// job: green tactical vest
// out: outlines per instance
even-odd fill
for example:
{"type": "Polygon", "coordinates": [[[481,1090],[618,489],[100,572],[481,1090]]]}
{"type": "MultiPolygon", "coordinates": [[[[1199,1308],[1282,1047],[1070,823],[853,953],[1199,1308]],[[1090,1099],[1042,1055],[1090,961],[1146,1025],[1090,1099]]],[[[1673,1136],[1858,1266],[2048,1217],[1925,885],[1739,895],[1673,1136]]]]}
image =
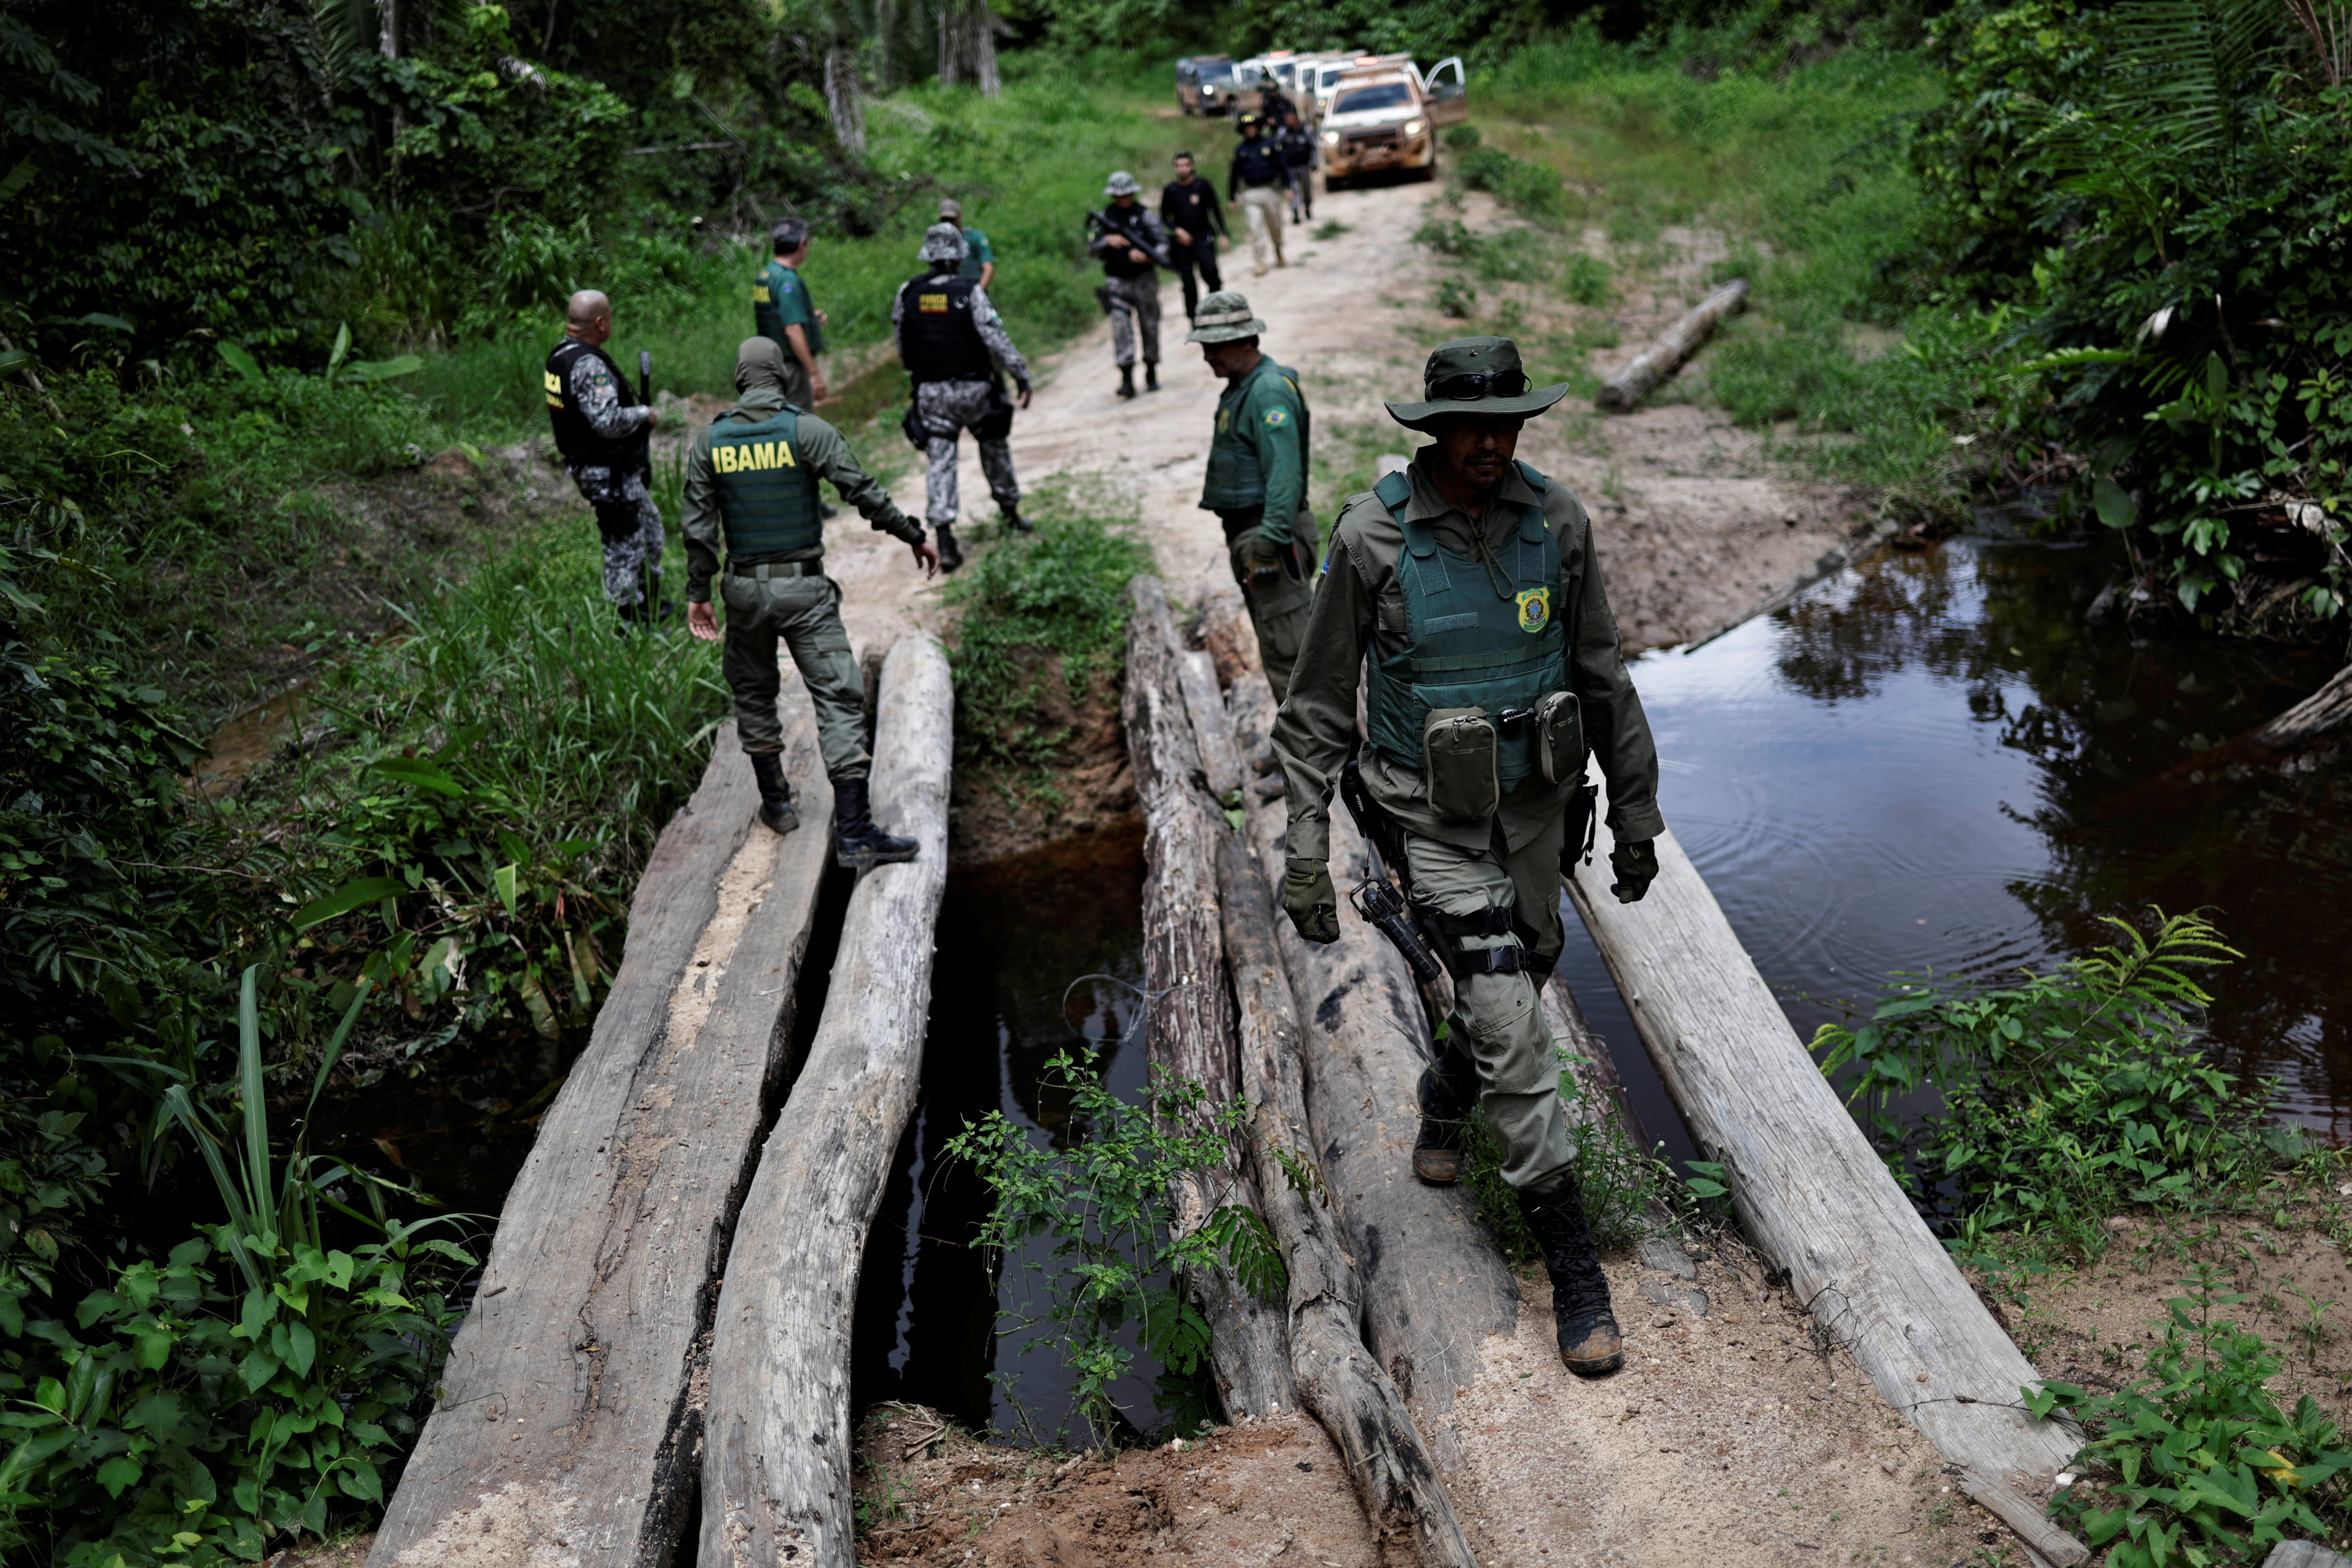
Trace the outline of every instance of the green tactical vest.
{"type": "Polygon", "coordinates": [[[1303,503],[1305,493],[1306,456],[1309,448],[1309,421],[1303,394],[1297,392],[1295,374],[1268,358],[1264,358],[1249,376],[1221,395],[1208,462],[1201,506],[1210,510],[1233,510],[1263,505],[1265,500],[1265,478],[1256,443],[1263,415],[1244,424],[1243,415],[1259,378],[1271,374],[1287,383],[1297,398],[1296,411],[1301,456],[1303,503]]]}
{"type": "Polygon", "coordinates": [[[822,544],[822,522],[815,476],[801,462],[794,447],[800,412],[787,405],[780,413],[755,424],[739,423],[731,414],[721,416],[711,429],[709,449],[729,555],[740,558],[807,550],[822,544]]]}
{"type": "MultiPolygon", "coordinates": [[[[1391,472],[1373,491],[1397,521],[1405,541],[1396,569],[1406,616],[1406,642],[1401,653],[1371,661],[1367,706],[1371,744],[1392,760],[1420,772],[1423,767],[1423,729],[1432,710],[1478,708],[1496,717],[1531,710],[1548,693],[1570,689],[1566,632],[1558,616],[1562,591],[1561,556],[1539,501],[1523,507],[1519,528],[1496,549],[1494,563],[1511,577],[1511,594],[1497,596],[1490,566],[1442,547],[1425,521],[1404,520],[1412,486],[1404,474],[1391,472]]],[[[1496,775],[1506,791],[1539,771],[1535,722],[1498,723],[1496,775]]],[[[1545,478],[1522,462],[1515,467],[1539,498],[1548,487],[1545,478]]]]}

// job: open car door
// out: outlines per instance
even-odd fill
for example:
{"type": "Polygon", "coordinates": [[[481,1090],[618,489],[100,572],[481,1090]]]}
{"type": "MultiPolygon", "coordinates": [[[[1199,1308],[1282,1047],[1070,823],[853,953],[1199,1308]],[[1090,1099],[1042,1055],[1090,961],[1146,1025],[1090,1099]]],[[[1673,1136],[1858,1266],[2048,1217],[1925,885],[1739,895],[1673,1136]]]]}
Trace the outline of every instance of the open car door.
{"type": "Polygon", "coordinates": [[[1446,126],[1464,122],[1467,117],[1466,79],[1461,57],[1450,57],[1441,61],[1428,71],[1423,79],[1423,89],[1430,119],[1433,126],[1446,126]]]}

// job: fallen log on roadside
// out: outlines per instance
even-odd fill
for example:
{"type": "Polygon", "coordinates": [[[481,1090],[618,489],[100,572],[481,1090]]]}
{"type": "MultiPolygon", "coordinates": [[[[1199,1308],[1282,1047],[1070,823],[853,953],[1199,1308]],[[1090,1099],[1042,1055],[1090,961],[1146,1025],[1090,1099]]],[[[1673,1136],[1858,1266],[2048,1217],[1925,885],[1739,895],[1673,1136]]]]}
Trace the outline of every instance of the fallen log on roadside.
{"type": "Polygon", "coordinates": [[[1275,910],[1255,859],[1237,837],[1227,834],[1217,847],[1217,881],[1225,949],[1238,1011],[1243,1086],[1251,1106],[1250,1132],[1258,1167],[1265,1173],[1265,1212],[1288,1268],[1288,1342],[1297,1390],[1347,1459],[1350,1479],[1369,1521],[1384,1539],[1410,1536],[1425,1568],[1474,1568],[1475,1558],[1440,1481],[1435,1465],[1396,1384],[1361,1341],[1362,1300],[1355,1269],[1343,1244],[1309,1127],[1296,1007],[1275,931],[1275,910]]]}
{"type": "Polygon", "coordinates": [[[1611,837],[1603,804],[1592,864],[1568,886],[1664,1082],[1706,1157],[1724,1163],[1734,1208],[1754,1245],[1790,1274],[1793,1294],[1849,1352],[1884,1396],[1953,1462],[2042,1497],[2081,1441],[2063,1426],[2033,1417],[2021,1406],[2021,1389],[2040,1376],[1992,1319],[1885,1168],[1811,1057],[1671,831],[1656,839],[1661,871],[1643,902],[1622,906],[1606,893],[1611,837]]]}
{"type": "Polygon", "coordinates": [[[1742,278],[1722,286],[1678,319],[1659,339],[1606,381],[1595,399],[1597,406],[1609,412],[1629,412],[1656,385],[1664,380],[1706,341],[1721,320],[1741,309],[1749,290],[1748,281],[1742,278]]]}
{"type": "Polygon", "coordinates": [[[624,1568],[668,1561],[694,1490],[703,1417],[694,1377],[728,1235],[752,1171],[766,1099],[785,1066],[797,983],[826,859],[832,794],[819,762],[806,689],[787,670],[782,701],[787,759],[809,826],[781,839],[755,823],[756,787],[731,723],[721,728],[701,787],[665,828],[633,897],[625,952],[586,1047],[541,1124],[530,1155],[509,1194],[490,1255],[443,1375],[445,1389],[387,1510],[367,1560],[375,1568],[436,1568],[457,1562],[493,1568],[551,1562],[624,1568]]]}
{"type": "MultiPolygon", "coordinates": [[[[1460,1469],[1464,1456],[1451,1414],[1458,1393],[1476,1379],[1485,1338],[1516,1328],[1520,1294],[1467,1190],[1422,1184],[1411,1171],[1411,1152],[1418,1126],[1417,1080],[1429,1055],[1429,1025],[1412,974],[1387,940],[1358,916],[1343,895],[1368,870],[1367,848],[1342,808],[1331,821],[1331,872],[1340,891],[1340,940],[1328,946],[1305,942],[1284,919],[1276,935],[1301,1030],[1316,1148],[1363,1287],[1365,1339],[1403,1394],[1442,1470],[1460,1469]]],[[[1269,731],[1275,705],[1262,673],[1237,667],[1228,696],[1239,750],[1250,755],[1269,731]]],[[[1245,791],[1248,839],[1270,874],[1284,864],[1285,806],[1245,791]]]]}
{"type": "MultiPolygon", "coordinates": [[[[916,1098],[930,1002],[934,930],[944,885],[953,701],[948,660],[935,640],[915,633],[898,639],[885,662],[879,695],[871,786],[875,817],[888,829],[919,841],[919,858],[864,872],[849,900],[824,1009],[805,1065],[761,1154],[719,1292],[709,1365],[709,1415],[702,1463],[698,1562],[706,1568],[786,1563],[850,1568],[855,1560],[849,1389],[850,1332],[860,1260],[880,1194],[916,1098]]],[[[826,840],[821,816],[791,837],[826,840]]]]}
{"type": "MultiPolygon", "coordinates": [[[[1174,627],[1158,579],[1141,575],[1131,582],[1123,714],[1138,797],[1144,814],[1146,869],[1142,903],[1148,1058],[1173,1079],[1199,1083],[1212,1105],[1225,1105],[1241,1095],[1233,1008],[1225,983],[1215,863],[1216,845],[1231,832],[1205,781],[1174,627]]],[[[1295,1406],[1296,1397],[1281,1310],[1244,1288],[1229,1268],[1221,1266],[1196,1270],[1187,1285],[1211,1330],[1211,1369],[1230,1417],[1295,1406]]],[[[1258,1189],[1237,1141],[1226,1171],[1187,1173],[1171,1194],[1175,1231],[1189,1236],[1228,1203],[1261,1213],[1258,1189]]]]}

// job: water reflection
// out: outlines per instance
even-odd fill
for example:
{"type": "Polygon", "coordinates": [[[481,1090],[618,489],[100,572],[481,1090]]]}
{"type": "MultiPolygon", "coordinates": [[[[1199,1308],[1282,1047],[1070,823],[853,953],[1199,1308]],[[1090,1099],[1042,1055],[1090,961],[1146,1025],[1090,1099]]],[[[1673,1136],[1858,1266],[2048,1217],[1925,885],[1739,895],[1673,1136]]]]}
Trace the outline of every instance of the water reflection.
{"type": "MultiPolygon", "coordinates": [[[[2292,772],[2210,754],[2312,691],[2335,668],[2332,657],[2222,640],[2138,637],[2121,626],[2087,626],[2086,612],[2116,567],[2098,547],[1963,537],[1926,553],[1888,555],[1822,584],[1789,608],[1691,654],[1647,655],[1634,669],[1661,742],[1664,809],[1802,1035],[1834,1015],[1833,1000],[1872,997],[1885,973],[1898,969],[1989,973],[2079,952],[2103,940],[2099,915],[2208,908],[2247,958],[2215,979],[2211,1026],[2240,1070],[2284,1074],[2288,1110],[2343,1137],[2351,1078],[2352,767],[2339,758],[2292,772]]],[[[1595,956],[1579,942],[1567,967],[1626,1067],[1648,1080],[1635,1097],[1654,1130],[1675,1125],[1595,956]]]]}
{"type": "MultiPolygon", "coordinates": [[[[995,1338],[998,1297],[969,1237],[988,1211],[988,1192],[967,1166],[943,1164],[940,1150],[970,1120],[997,1109],[1039,1141],[1061,1147],[1074,1132],[1067,1093],[1040,1090],[1044,1065],[1057,1049],[1081,1044],[1100,1053],[1108,1085],[1126,1096],[1140,1091],[1146,1075],[1140,1020],[1142,858],[1139,834],[1112,834],[950,876],[940,927],[931,1018],[916,1121],[900,1150],[866,1247],[853,1338],[854,1405],[895,1399],[930,1405],[967,1424],[1020,1432],[1025,1416],[1040,1436],[1050,1436],[1067,1417],[1069,1379],[1050,1352],[1024,1352],[1023,1333],[995,1338]],[[1000,1371],[1009,1376],[1012,1397],[990,1377],[1000,1371]]],[[[1150,1367],[1115,1390],[1140,1426],[1152,1425],[1152,1380],[1150,1367]]],[[[1017,1303],[1027,1289],[1022,1256],[1003,1266],[1003,1295],[1017,1303]]]]}

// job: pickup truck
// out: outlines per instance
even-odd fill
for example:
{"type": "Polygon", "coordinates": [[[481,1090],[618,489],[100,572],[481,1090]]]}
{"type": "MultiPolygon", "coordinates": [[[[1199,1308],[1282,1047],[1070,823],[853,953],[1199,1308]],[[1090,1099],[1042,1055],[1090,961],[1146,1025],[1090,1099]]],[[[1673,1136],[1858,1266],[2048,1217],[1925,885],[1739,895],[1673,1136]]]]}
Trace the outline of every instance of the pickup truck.
{"type": "Polygon", "coordinates": [[[1331,86],[1328,108],[1321,118],[1320,143],[1327,188],[1334,189],[1357,175],[1393,169],[1413,171],[1425,179],[1434,177],[1438,161],[1437,129],[1466,118],[1466,95],[1462,88],[1461,61],[1450,58],[1433,69],[1426,78],[1410,61],[1376,63],[1342,71],[1331,86]]]}

